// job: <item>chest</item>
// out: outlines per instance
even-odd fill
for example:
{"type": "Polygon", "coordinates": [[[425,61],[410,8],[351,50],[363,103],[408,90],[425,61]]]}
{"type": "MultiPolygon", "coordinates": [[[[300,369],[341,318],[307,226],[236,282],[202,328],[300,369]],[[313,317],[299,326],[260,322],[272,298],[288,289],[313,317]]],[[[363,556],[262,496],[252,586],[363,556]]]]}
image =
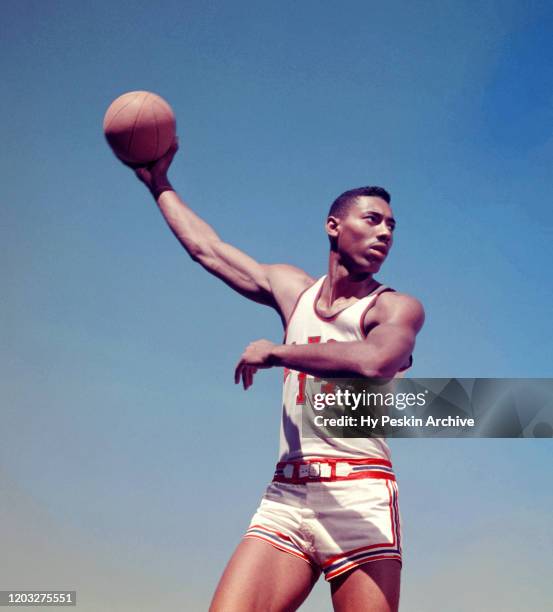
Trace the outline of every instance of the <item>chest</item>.
{"type": "Polygon", "coordinates": [[[298,305],[289,322],[286,333],[286,344],[306,344],[316,342],[327,342],[335,341],[339,342],[363,340],[365,336],[364,330],[369,313],[374,302],[374,298],[370,296],[362,299],[353,299],[343,300],[340,304],[335,303],[330,311],[321,313],[320,308],[315,307],[315,301],[308,296],[304,296],[298,305]]]}

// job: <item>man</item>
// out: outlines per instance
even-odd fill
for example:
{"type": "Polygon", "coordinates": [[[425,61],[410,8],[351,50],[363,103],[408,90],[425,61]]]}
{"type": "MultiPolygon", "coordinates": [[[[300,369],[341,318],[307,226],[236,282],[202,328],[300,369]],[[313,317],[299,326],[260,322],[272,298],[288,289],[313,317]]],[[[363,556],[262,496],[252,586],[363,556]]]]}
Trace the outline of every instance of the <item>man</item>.
{"type": "Polygon", "coordinates": [[[232,557],[217,588],[210,608],[212,612],[257,612],[296,610],[308,595],[322,571],[330,583],[334,610],[386,612],[397,610],[399,601],[401,550],[397,489],[385,441],[376,439],[334,439],[301,437],[301,419],[307,376],[325,378],[344,377],[390,378],[409,367],[416,336],[424,321],[424,311],[418,300],[385,287],[374,280],[392,245],[395,225],[388,192],[376,186],[347,191],[333,203],[325,225],[330,242],[328,274],[317,281],[295,266],[261,264],[223,240],[178,197],[167,178],[167,171],[178,148],[176,143],[163,158],[150,166],[136,169],[137,176],[150,190],[169,226],[193,260],[247,298],[276,309],[287,329],[284,345],[261,339],[247,346],[235,370],[235,381],[248,389],[258,368],[285,367],[284,406],[280,458],[275,475],[245,536],[232,557]]]}

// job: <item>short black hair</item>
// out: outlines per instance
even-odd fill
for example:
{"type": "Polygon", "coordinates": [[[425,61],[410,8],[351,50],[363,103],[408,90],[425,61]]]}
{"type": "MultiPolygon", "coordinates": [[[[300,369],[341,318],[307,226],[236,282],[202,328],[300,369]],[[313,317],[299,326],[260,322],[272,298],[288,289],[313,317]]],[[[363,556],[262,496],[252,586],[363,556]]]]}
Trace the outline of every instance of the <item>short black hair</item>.
{"type": "Polygon", "coordinates": [[[384,200],[389,204],[391,203],[391,197],[388,191],[381,187],[377,186],[365,186],[346,191],[335,199],[331,206],[327,216],[342,217],[346,214],[351,206],[355,202],[356,198],[363,196],[368,196],[379,197],[384,200]]]}

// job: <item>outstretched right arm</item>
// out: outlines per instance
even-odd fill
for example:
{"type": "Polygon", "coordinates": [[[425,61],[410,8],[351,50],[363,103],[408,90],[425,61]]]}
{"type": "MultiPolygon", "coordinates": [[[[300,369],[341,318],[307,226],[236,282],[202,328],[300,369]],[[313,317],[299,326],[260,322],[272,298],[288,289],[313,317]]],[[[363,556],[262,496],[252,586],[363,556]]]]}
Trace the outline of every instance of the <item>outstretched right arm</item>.
{"type": "Polygon", "coordinates": [[[165,156],[150,166],[135,169],[138,177],[148,188],[154,197],[162,214],[173,233],[193,260],[201,264],[207,271],[216,276],[242,295],[257,302],[273,307],[278,311],[284,321],[288,320],[299,293],[313,282],[312,278],[296,267],[282,264],[272,265],[261,264],[235,247],[223,241],[211,226],[202,219],[180,198],[171,185],[167,177],[167,171],[178,148],[176,142],[165,156]]]}

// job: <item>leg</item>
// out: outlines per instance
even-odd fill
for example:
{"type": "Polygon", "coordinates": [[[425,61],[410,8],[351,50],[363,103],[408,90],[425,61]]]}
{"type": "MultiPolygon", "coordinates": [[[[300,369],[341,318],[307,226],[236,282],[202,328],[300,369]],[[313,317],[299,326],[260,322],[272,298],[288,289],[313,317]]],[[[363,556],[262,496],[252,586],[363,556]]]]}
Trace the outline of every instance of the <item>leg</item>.
{"type": "Polygon", "coordinates": [[[399,603],[401,565],[397,560],[380,560],[366,563],[354,569],[331,580],[331,587],[332,599],[335,612],[397,612],[399,603]]]}
{"type": "Polygon", "coordinates": [[[293,612],[301,605],[318,579],[320,572],[316,570],[307,562],[293,555],[277,549],[267,542],[253,538],[245,538],[239,545],[228,563],[214,595],[209,612],[293,612]]]}

